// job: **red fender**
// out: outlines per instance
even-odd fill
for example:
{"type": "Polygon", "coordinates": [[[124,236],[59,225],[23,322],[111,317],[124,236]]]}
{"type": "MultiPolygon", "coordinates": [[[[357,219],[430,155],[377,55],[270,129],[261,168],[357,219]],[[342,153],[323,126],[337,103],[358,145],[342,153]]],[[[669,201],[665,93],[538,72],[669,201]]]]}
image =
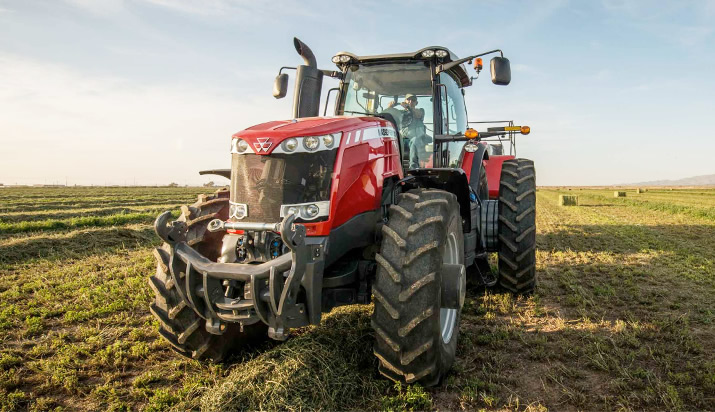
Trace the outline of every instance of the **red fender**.
{"type": "Polygon", "coordinates": [[[492,155],[485,161],[489,192],[489,199],[498,199],[499,195],[500,180],[503,161],[515,159],[515,156],[507,155],[492,155]]]}

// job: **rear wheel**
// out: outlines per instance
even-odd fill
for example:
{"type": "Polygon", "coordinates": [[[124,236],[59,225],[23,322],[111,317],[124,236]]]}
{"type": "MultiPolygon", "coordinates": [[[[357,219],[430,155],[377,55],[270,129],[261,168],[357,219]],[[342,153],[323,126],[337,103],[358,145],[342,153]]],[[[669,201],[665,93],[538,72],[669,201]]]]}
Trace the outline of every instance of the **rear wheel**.
{"type": "MultiPolygon", "coordinates": [[[[239,324],[233,323],[227,324],[223,334],[215,335],[208,332],[205,327],[206,321],[197,314],[182,298],[177,288],[185,288],[180,279],[176,279],[169,271],[170,246],[165,243],[160,247],[155,249],[154,254],[157,260],[156,273],[149,278],[149,283],[155,294],[154,302],[150,306],[150,311],[160,323],[159,333],[169,342],[174,350],[184,356],[194,359],[220,361],[239,345],[257,342],[266,338],[267,327],[262,322],[245,326],[242,332],[239,324]]],[[[221,250],[222,234],[209,232],[207,228],[208,222],[215,218],[226,220],[228,216],[228,191],[222,190],[213,195],[201,195],[196,203],[190,206],[183,206],[181,215],[178,220],[186,223],[187,229],[186,242],[196,250],[215,262],[221,250]]]]}
{"type": "Polygon", "coordinates": [[[379,372],[392,380],[410,383],[419,382],[425,386],[437,385],[454,361],[459,329],[460,313],[464,297],[466,276],[464,268],[463,232],[457,199],[453,194],[439,190],[418,189],[398,195],[397,204],[390,207],[390,220],[383,228],[383,238],[380,252],[376,257],[378,265],[376,280],[373,287],[374,307],[372,323],[376,336],[374,354],[379,360],[379,372]]]}
{"type": "Polygon", "coordinates": [[[503,162],[501,174],[498,208],[499,282],[501,286],[515,293],[524,294],[533,292],[536,285],[535,254],[536,238],[536,228],[535,224],[536,200],[535,171],[533,161],[526,159],[514,159],[503,162]]]}

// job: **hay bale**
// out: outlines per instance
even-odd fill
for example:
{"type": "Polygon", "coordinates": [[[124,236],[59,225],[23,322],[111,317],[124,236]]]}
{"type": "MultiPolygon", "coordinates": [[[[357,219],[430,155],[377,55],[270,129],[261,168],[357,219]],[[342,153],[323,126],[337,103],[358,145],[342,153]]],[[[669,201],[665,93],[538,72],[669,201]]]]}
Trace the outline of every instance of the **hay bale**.
{"type": "Polygon", "coordinates": [[[648,190],[644,188],[637,188],[636,191],[636,193],[640,194],[643,193],[644,193],[648,190]]]}
{"type": "Polygon", "coordinates": [[[574,195],[559,195],[559,205],[564,206],[578,206],[578,196],[574,195]]]}
{"type": "Polygon", "coordinates": [[[614,191],[614,197],[626,197],[626,192],[624,191],[614,191]]]}

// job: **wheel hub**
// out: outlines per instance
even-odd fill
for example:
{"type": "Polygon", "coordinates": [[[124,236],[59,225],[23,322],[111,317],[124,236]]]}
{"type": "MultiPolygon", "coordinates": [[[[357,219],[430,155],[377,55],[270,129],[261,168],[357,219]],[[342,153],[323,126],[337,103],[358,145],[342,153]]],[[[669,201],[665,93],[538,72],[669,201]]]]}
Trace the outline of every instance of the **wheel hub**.
{"type": "Polygon", "coordinates": [[[445,344],[450,342],[455,330],[459,311],[463,305],[466,291],[466,271],[464,265],[459,262],[459,249],[456,236],[451,232],[448,236],[444,251],[443,260],[441,294],[440,321],[440,328],[441,338],[445,344]]]}

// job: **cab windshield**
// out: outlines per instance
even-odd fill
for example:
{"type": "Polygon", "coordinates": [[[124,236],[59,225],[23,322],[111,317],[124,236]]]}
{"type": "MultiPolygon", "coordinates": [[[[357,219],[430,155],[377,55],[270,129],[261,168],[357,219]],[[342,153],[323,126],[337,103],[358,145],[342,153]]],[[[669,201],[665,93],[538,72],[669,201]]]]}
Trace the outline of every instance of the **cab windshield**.
{"type": "Polygon", "coordinates": [[[354,65],[347,71],[343,85],[342,99],[338,108],[338,114],[352,116],[388,114],[393,117],[399,129],[402,140],[404,159],[410,168],[426,166],[431,160],[432,148],[432,140],[434,132],[433,116],[432,85],[429,63],[423,62],[410,62],[406,63],[387,63],[354,65]]]}

